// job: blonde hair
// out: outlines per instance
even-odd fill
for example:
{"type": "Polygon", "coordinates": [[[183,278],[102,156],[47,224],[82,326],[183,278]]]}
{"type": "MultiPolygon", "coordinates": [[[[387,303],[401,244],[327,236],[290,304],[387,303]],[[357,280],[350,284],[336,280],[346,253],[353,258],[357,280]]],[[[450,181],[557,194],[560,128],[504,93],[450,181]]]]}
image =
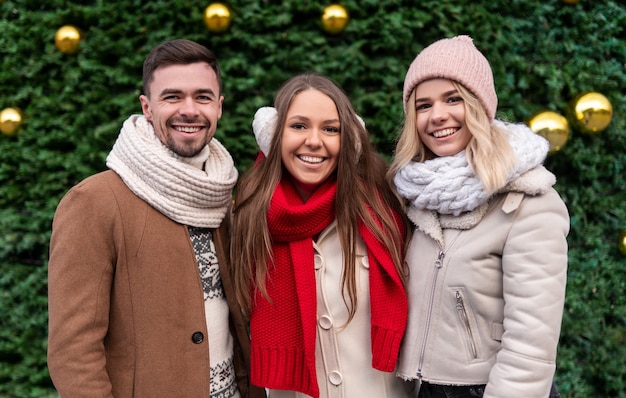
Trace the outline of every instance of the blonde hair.
{"type": "MultiPolygon", "coordinates": [[[[492,193],[500,189],[506,184],[508,175],[517,161],[515,154],[507,138],[507,132],[491,123],[483,105],[475,95],[462,85],[456,82],[452,81],[455,88],[464,100],[465,116],[465,123],[472,136],[465,150],[467,160],[487,192],[492,193]]],[[[393,184],[393,178],[399,171],[403,167],[412,161],[421,162],[435,158],[435,154],[426,147],[419,137],[417,130],[415,105],[415,88],[411,93],[407,102],[406,117],[397,143],[393,161],[388,171],[387,178],[389,182],[393,184]]]]}
{"type": "Polygon", "coordinates": [[[342,291],[347,291],[348,297],[343,299],[349,311],[349,322],[355,314],[357,302],[356,264],[356,247],[359,221],[363,221],[376,237],[389,251],[400,277],[404,280],[403,263],[405,243],[403,239],[408,230],[401,206],[395,194],[385,179],[387,165],[383,158],[375,152],[369,140],[367,130],[359,121],[347,95],[328,77],[313,73],[305,73],[291,77],[278,92],[274,103],[277,113],[277,122],[267,158],[259,162],[242,176],[237,186],[235,204],[233,211],[233,229],[231,247],[231,260],[233,267],[237,299],[245,314],[250,314],[252,290],[257,288],[268,300],[266,281],[272,261],[272,242],[267,223],[267,217],[270,201],[277,185],[285,173],[281,157],[282,131],[289,107],[295,96],[306,90],[312,89],[317,90],[330,97],[336,104],[340,122],[340,149],[336,173],[337,185],[335,204],[338,232],[343,253],[342,291]],[[404,223],[400,229],[395,219],[400,216],[404,223]]]}

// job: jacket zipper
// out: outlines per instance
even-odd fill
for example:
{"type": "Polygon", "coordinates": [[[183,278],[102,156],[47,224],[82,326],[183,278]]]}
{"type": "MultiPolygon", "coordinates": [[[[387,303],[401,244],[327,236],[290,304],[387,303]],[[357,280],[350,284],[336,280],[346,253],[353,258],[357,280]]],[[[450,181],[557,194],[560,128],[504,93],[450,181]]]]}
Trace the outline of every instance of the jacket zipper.
{"type": "Polygon", "coordinates": [[[435,273],[433,277],[428,304],[428,309],[425,329],[425,333],[420,350],[419,360],[417,372],[417,377],[419,381],[419,384],[421,384],[422,373],[422,369],[426,347],[428,330],[430,329],[431,318],[432,314],[432,310],[434,303],[434,298],[436,287],[436,283],[438,276],[439,271],[443,264],[443,259],[446,253],[442,250],[440,250],[437,258],[434,263],[435,269],[435,273]]]}
{"type": "Polygon", "coordinates": [[[432,312],[434,305],[434,299],[439,271],[442,267],[444,258],[447,251],[452,247],[454,243],[460,235],[460,231],[454,238],[448,246],[448,248],[444,250],[443,245],[441,245],[437,258],[434,263],[435,271],[432,282],[428,305],[428,309],[424,334],[420,351],[418,366],[416,374],[418,381],[418,386],[421,385],[422,375],[422,369],[425,358],[425,354],[428,337],[432,316],[432,312]]]}
{"type": "Polygon", "coordinates": [[[456,296],[456,309],[459,315],[464,328],[469,339],[470,347],[473,358],[475,359],[478,357],[477,350],[472,331],[470,327],[469,319],[467,313],[463,300],[461,293],[457,290],[455,294],[456,296]]]}

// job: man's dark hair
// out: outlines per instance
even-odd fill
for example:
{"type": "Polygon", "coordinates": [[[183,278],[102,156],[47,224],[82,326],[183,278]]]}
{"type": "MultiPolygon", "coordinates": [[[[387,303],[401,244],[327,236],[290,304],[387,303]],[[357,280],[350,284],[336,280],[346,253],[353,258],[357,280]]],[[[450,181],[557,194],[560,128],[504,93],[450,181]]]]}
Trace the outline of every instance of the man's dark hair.
{"type": "Polygon", "coordinates": [[[150,98],[149,85],[153,79],[154,73],[157,68],[170,65],[185,65],[200,62],[205,62],[209,64],[214,71],[216,75],[221,96],[222,87],[221,74],[217,59],[211,51],[202,45],[190,40],[184,39],[176,39],[161,44],[152,49],[143,64],[143,91],[146,96],[150,98]]]}

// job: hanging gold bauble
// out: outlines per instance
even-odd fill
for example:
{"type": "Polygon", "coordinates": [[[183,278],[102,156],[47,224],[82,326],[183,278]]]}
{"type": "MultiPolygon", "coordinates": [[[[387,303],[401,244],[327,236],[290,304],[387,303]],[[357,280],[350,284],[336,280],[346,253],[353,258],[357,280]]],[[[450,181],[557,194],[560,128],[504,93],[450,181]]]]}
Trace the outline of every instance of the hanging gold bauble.
{"type": "Polygon", "coordinates": [[[75,53],[78,50],[82,35],[79,29],[74,26],[70,25],[66,25],[57,30],[55,37],[55,45],[62,53],[69,54],[75,53]]]}
{"type": "Polygon", "coordinates": [[[204,21],[208,29],[214,32],[222,32],[226,31],[229,27],[231,23],[232,17],[231,12],[228,7],[221,3],[212,3],[205,9],[204,16],[204,21]]]}
{"type": "Polygon", "coordinates": [[[21,110],[17,108],[4,108],[0,113],[0,131],[4,134],[8,136],[12,136],[16,135],[23,122],[23,116],[21,110]]]}
{"type": "Polygon", "coordinates": [[[550,145],[550,154],[559,151],[566,143],[569,137],[569,127],[567,119],[562,115],[552,111],[542,111],[533,115],[529,120],[528,124],[532,131],[546,139],[550,145]]]}
{"type": "Polygon", "coordinates": [[[568,116],[571,122],[577,129],[586,134],[595,134],[605,129],[610,123],[612,118],[613,112],[612,106],[609,100],[602,94],[595,92],[587,92],[577,96],[570,101],[568,108],[568,116]]]}
{"type": "Polygon", "coordinates": [[[343,6],[336,4],[325,7],[321,18],[321,22],[323,27],[325,31],[331,34],[337,34],[343,31],[347,25],[349,21],[349,15],[346,9],[343,6]]]}
{"type": "Polygon", "coordinates": [[[622,254],[626,256],[626,230],[622,230],[619,237],[618,244],[618,248],[622,254]]]}

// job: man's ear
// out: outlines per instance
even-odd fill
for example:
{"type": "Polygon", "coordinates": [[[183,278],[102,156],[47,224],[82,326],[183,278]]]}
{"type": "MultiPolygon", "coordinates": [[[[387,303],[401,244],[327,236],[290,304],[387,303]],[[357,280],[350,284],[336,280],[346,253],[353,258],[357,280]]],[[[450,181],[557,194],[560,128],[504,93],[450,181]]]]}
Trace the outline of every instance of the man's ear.
{"type": "Polygon", "coordinates": [[[148,121],[152,123],[152,116],[149,99],[146,95],[140,95],[139,99],[140,101],[143,114],[148,121]]]}
{"type": "Polygon", "coordinates": [[[224,96],[220,96],[219,101],[219,109],[218,120],[220,120],[222,116],[223,106],[224,96]]]}

